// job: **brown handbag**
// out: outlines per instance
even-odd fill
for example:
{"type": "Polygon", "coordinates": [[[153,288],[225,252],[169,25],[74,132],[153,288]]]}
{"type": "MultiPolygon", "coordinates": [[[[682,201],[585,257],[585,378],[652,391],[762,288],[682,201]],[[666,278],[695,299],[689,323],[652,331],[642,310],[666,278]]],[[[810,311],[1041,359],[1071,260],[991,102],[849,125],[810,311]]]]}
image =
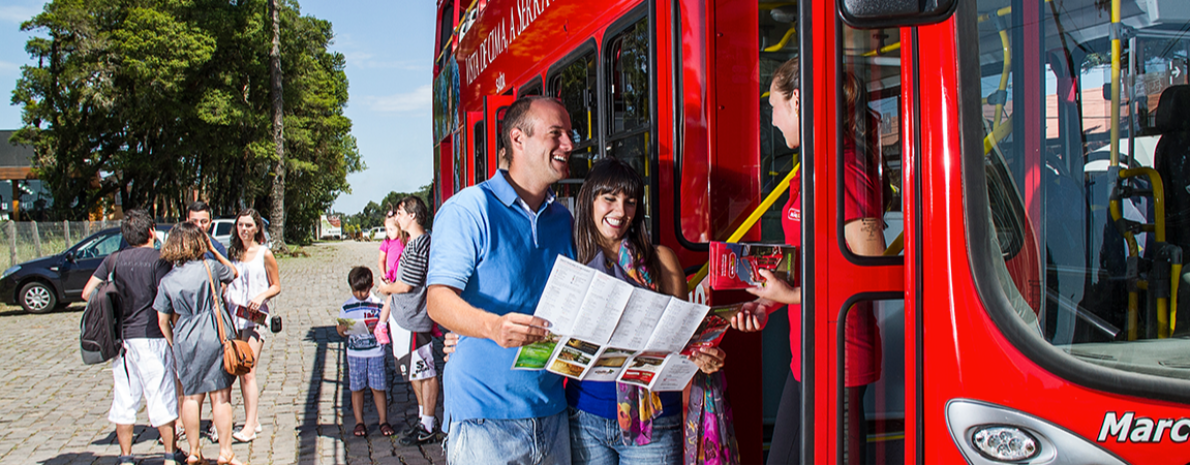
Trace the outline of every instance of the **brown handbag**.
{"type": "Polygon", "coordinates": [[[247,342],[236,339],[228,340],[225,335],[222,314],[226,313],[229,319],[232,315],[228,312],[224,312],[219,292],[217,291],[209,265],[203,260],[204,265],[207,271],[213,299],[215,303],[217,327],[223,348],[223,362],[224,370],[233,376],[241,376],[249,373],[255,365],[255,355],[247,342]]]}

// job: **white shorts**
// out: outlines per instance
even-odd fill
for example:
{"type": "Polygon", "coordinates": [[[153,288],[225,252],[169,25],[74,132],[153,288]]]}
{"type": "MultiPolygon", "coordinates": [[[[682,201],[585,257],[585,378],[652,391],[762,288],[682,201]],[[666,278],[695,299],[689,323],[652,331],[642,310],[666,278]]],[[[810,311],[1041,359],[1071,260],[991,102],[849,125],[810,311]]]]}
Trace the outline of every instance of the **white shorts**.
{"type": "Polygon", "coordinates": [[[108,419],[113,423],[126,425],[135,424],[137,412],[140,408],[141,400],[145,399],[147,413],[151,425],[157,428],[178,419],[177,393],[175,385],[176,375],[172,350],[165,338],[137,338],[124,341],[125,353],[112,360],[112,371],[114,383],[113,400],[108,419]]]}
{"type": "Polygon", "coordinates": [[[392,341],[393,354],[397,361],[397,367],[405,381],[412,381],[429,379],[437,376],[432,348],[432,339],[429,332],[413,332],[403,329],[390,319],[390,330],[392,341]]]}

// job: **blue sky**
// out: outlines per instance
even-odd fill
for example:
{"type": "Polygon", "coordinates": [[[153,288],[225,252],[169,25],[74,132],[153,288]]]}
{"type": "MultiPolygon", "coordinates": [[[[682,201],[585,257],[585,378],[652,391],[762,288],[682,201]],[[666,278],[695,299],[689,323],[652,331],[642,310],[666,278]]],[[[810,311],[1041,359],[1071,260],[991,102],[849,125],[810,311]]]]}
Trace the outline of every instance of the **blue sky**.
{"type": "MultiPolygon", "coordinates": [[[[324,0],[305,0],[301,2],[302,13],[332,22],[336,36],[332,49],[346,55],[350,97],[346,114],[353,122],[359,150],[367,166],[365,171],[348,177],[353,193],[340,195],[334,206],[335,211],[357,213],[370,201],[378,201],[391,191],[411,192],[432,181],[431,90],[435,2],[431,0],[409,0],[395,1],[357,0],[347,2],[324,0]]],[[[41,11],[44,1],[4,0],[0,8],[0,119],[0,129],[14,129],[20,126],[20,108],[9,104],[20,66],[32,63],[23,48],[30,34],[19,31],[19,24],[41,11]]]]}

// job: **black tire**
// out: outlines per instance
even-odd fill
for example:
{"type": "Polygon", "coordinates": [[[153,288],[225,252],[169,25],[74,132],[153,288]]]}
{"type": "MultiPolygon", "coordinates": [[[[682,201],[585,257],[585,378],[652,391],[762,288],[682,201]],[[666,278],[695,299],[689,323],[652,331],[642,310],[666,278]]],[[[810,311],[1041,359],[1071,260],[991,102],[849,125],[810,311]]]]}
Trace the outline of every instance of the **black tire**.
{"type": "Polygon", "coordinates": [[[58,301],[55,290],[47,284],[42,282],[35,281],[26,284],[21,288],[18,294],[18,300],[22,308],[26,311],[33,314],[42,314],[52,312],[58,305],[58,301]]]}

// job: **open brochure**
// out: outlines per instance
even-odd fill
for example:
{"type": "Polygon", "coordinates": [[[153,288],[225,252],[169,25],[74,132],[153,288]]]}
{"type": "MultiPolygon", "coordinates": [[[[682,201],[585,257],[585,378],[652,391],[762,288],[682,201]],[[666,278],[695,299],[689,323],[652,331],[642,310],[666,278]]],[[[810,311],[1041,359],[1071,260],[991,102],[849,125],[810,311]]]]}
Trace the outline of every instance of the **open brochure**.
{"type": "MultiPolygon", "coordinates": [[[[349,336],[354,335],[366,335],[371,333],[371,330],[368,325],[369,321],[362,319],[340,318],[336,318],[336,324],[340,326],[347,326],[348,330],[344,333],[349,336]]],[[[375,326],[377,320],[373,319],[371,322],[373,327],[375,326]]]]}
{"type": "Polygon", "coordinates": [[[565,257],[558,257],[534,315],[551,322],[550,333],[545,340],[519,348],[512,369],[537,370],[543,369],[576,379],[599,381],[617,381],[641,386],[653,391],[670,391],[683,389],[699,368],[685,356],[697,348],[717,346],[738,306],[712,308],[637,287],[565,257]]]}

